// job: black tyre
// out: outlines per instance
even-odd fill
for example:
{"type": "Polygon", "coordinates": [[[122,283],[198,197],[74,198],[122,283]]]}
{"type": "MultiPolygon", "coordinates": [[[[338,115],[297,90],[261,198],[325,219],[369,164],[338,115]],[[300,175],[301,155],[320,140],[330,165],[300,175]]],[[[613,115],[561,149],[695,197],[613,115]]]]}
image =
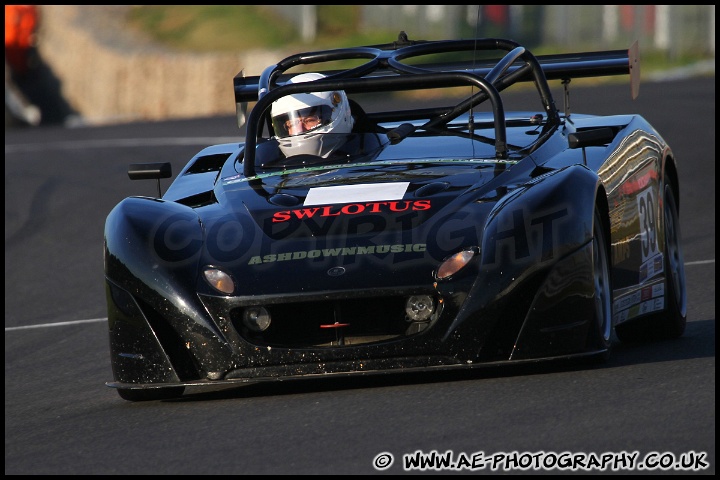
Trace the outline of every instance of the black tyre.
{"type": "Polygon", "coordinates": [[[664,249],[664,266],[666,277],[666,290],[665,294],[666,308],[661,312],[616,326],[616,333],[619,339],[624,342],[636,342],[677,338],[683,334],[685,329],[687,316],[687,294],[678,210],[673,190],[669,184],[665,183],[663,191],[664,225],[665,244],[664,249]]]}
{"type": "Polygon", "coordinates": [[[168,387],[166,388],[138,389],[117,389],[119,396],[125,400],[136,402],[162,400],[170,399],[180,397],[184,392],[185,387],[168,387]]]}
{"type": "Polygon", "coordinates": [[[613,329],[612,318],[612,289],[610,268],[608,235],[600,212],[596,209],[593,224],[593,238],[592,243],[595,312],[594,319],[590,334],[591,345],[606,352],[599,359],[604,362],[610,357],[611,339],[613,329]]]}

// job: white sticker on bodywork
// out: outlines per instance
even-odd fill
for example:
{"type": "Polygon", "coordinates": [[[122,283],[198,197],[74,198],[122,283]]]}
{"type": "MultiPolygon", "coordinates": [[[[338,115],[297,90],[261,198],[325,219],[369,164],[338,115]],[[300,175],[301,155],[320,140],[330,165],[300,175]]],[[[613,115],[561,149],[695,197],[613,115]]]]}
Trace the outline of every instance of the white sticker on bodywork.
{"type": "Polygon", "coordinates": [[[407,190],[410,182],[398,182],[395,183],[361,184],[336,186],[328,187],[319,187],[310,189],[304,203],[305,206],[316,205],[338,204],[375,201],[398,200],[402,199],[407,190]]]}

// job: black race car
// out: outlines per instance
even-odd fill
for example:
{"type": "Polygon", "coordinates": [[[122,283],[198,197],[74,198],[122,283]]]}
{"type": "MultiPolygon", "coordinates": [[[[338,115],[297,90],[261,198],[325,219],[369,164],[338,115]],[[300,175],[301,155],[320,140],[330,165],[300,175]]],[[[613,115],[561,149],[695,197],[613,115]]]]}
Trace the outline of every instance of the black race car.
{"type": "MultiPolygon", "coordinates": [[[[636,93],[638,77],[637,49],[537,56],[513,41],[487,38],[441,41],[410,41],[403,32],[394,43],[296,54],[254,76],[233,79],[238,119],[247,128],[244,142],[209,146],[191,159],[162,196],[125,198],[108,215],[105,227],[104,258],[113,382],[122,398],[135,401],[177,397],[189,386],[219,386],[278,379],[481,367],[560,359],[606,360],[615,334],[622,341],[680,337],[685,329],[687,302],[678,214],[680,196],[676,158],[659,133],[640,115],[590,116],[558,110],[547,81],[558,80],[567,88],[573,78],[629,74],[636,93]],[[286,98],[319,95],[331,106],[314,112],[313,123],[332,113],[346,94],[352,118],[352,130],[315,137],[339,147],[330,154],[288,150],[291,127],[314,127],[309,120],[273,112],[286,98]],[[502,92],[514,86],[534,87],[533,105],[506,112],[502,92]],[[455,100],[435,106],[424,100],[418,108],[396,110],[398,97],[407,105],[420,94],[448,90],[455,100]],[[384,107],[372,109],[355,98],[368,94],[384,107]],[[293,80],[299,71],[320,74],[301,82],[293,80]]],[[[128,172],[132,179],[159,179],[171,177],[170,164],[133,164],[128,172]]]]}

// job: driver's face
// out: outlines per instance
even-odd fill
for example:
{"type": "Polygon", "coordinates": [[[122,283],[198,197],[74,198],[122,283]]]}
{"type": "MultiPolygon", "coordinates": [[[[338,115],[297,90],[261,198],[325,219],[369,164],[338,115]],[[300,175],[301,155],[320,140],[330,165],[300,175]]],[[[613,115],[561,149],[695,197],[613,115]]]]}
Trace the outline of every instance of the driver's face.
{"type": "Polygon", "coordinates": [[[290,136],[291,135],[296,135],[312,129],[316,127],[320,124],[321,118],[317,115],[310,115],[308,116],[300,117],[290,120],[286,121],[285,126],[290,136]]]}

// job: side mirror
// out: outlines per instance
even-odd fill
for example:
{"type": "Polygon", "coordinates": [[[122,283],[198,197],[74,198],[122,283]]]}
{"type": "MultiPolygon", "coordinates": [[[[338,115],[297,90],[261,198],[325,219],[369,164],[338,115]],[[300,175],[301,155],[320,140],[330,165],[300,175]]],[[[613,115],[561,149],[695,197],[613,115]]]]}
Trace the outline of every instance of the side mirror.
{"type": "Polygon", "coordinates": [[[128,170],[128,175],[131,180],[153,179],[157,179],[158,191],[158,198],[161,198],[160,178],[168,178],[172,176],[172,168],[171,163],[167,162],[162,163],[152,163],[130,164],[128,170]]]}

